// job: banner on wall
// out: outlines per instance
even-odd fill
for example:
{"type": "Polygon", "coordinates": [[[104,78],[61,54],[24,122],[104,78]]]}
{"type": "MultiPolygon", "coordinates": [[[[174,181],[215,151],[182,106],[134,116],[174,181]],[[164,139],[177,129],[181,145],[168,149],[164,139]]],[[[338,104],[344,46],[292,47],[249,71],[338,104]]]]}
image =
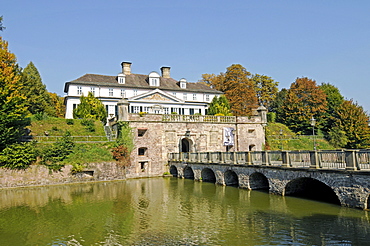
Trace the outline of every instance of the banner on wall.
{"type": "Polygon", "coordinates": [[[234,133],[233,135],[234,128],[229,127],[225,127],[224,130],[224,138],[223,145],[226,146],[234,146],[234,133]]]}

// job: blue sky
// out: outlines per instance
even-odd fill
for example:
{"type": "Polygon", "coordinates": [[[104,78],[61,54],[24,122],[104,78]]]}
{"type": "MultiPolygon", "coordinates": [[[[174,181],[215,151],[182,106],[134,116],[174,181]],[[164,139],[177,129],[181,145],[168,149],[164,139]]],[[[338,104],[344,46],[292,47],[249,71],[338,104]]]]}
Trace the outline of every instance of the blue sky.
{"type": "Polygon", "coordinates": [[[265,74],[279,82],[279,88],[289,88],[291,83],[298,77],[304,76],[316,80],[319,85],[323,82],[334,84],[346,99],[354,99],[370,113],[370,1],[312,0],[308,1],[246,0],[224,1],[214,0],[210,1],[194,0],[181,1],[177,0],[86,1],[54,0],[36,1],[20,1],[14,0],[1,3],[0,15],[4,17],[3,24],[6,28],[0,35],[9,42],[9,48],[17,57],[20,66],[24,67],[31,61],[36,65],[48,90],[63,96],[64,83],[75,79],[87,73],[115,75],[121,71],[120,62],[125,61],[132,61],[132,72],[142,74],[157,71],[163,66],[171,66],[171,76],[178,80],[183,78],[196,83],[205,72],[218,74],[233,64],[241,64],[251,73],[265,74]]]}

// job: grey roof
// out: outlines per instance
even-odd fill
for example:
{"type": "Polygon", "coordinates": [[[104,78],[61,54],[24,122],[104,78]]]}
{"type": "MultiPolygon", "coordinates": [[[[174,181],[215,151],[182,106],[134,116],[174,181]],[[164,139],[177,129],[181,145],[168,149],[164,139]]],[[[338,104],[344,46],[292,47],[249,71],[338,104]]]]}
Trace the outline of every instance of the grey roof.
{"type": "Polygon", "coordinates": [[[172,78],[166,78],[160,77],[160,86],[156,87],[152,86],[149,86],[148,80],[149,76],[147,75],[136,74],[126,75],[126,80],[125,84],[119,84],[117,81],[117,76],[113,76],[92,74],[86,74],[75,80],[66,83],[65,86],[64,92],[68,92],[68,88],[69,84],[93,85],[98,86],[106,86],[128,88],[140,88],[149,89],[158,88],[162,90],[182,91],[197,92],[201,92],[217,94],[223,94],[222,92],[211,88],[206,85],[202,84],[198,82],[187,82],[187,89],[180,88],[179,82],[172,78]]]}

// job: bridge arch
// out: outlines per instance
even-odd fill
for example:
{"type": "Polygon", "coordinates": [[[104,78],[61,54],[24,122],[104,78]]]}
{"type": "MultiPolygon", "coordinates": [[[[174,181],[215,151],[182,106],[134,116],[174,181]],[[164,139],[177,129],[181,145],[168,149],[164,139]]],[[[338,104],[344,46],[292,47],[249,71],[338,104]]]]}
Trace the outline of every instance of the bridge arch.
{"type": "Polygon", "coordinates": [[[284,190],[283,195],[288,196],[292,196],[305,198],[314,200],[321,201],[334,204],[341,205],[341,203],[337,195],[331,187],[320,181],[316,179],[305,177],[292,180],[286,185],[284,190]]]}
{"type": "Polygon", "coordinates": [[[183,171],[184,175],[184,178],[189,179],[194,179],[194,173],[192,168],[188,166],[186,166],[183,171]]]}
{"type": "Polygon", "coordinates": [[[216,178],[215,174],[213,170],[209,168],[206,168],[202,169],[201,173],[201,177],[204,182],[216,183],[214,182],[216,182],[216,178]]]}
{"type": "Polygon", "coordinates": [[[225,185],[228,186],[234,186],[238,187],[239,185],[238,175],[233,171],[231,170],[227,170],[224,175],[225,185]]]}
{"type": "Polygon", "coordinates": [[[250,189],[255,190],[269,190],[269,182],[266,176],[263,174],[259,172],[253,172],[249,177],[249,183],[250,189]]]}
{"type": "Polygon", "coordinates": [[[169,169],[171,175],[174,177],[178,177],[178,171],[176,166],[175,165],[171,165],[170,167],[170,171],[169,169]]]}

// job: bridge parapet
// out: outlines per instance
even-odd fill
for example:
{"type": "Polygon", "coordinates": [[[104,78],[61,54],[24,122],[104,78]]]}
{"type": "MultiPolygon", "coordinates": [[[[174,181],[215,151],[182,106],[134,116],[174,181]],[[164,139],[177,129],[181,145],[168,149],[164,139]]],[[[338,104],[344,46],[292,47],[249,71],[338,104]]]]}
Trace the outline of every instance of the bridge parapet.
{"type": "Polygon", "coordinates": [[[370,171],[370,150],[342,150],[340,151],[324,150],[318,151],[261,151],[239,152],[204,152],[182,153],[170,153],[168,157],[168,161],[208,164],[244,165],[265,166],[277,166],[295,168],[320,169],[345,170],[353,170],[351,171],[361,170],[370,171]]]}

